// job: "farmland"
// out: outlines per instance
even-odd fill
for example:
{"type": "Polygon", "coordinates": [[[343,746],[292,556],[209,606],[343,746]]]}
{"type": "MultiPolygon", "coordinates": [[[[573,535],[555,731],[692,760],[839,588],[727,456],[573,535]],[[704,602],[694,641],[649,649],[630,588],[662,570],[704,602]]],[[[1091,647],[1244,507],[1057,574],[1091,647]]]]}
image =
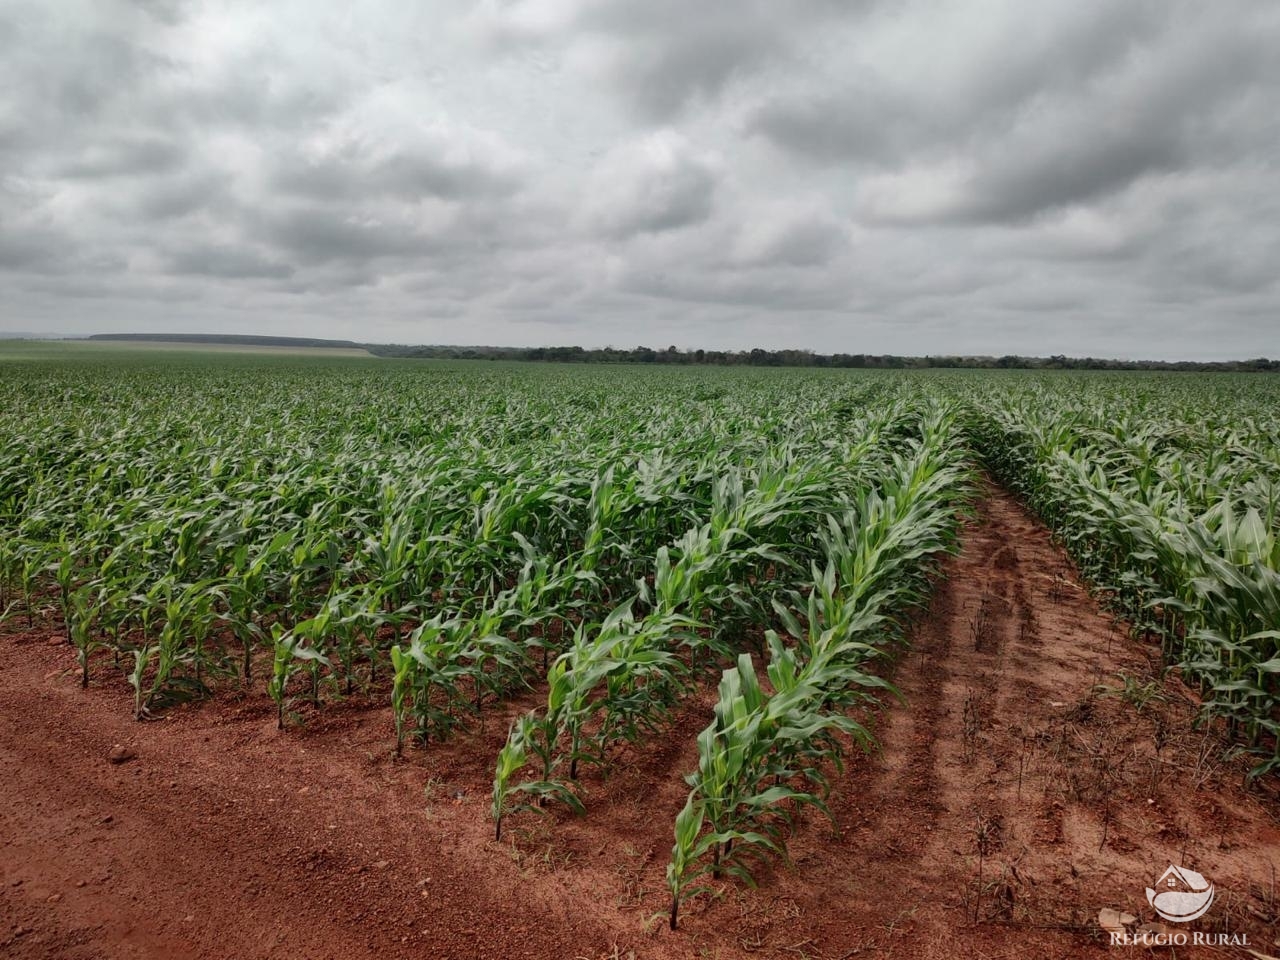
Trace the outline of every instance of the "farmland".
{"type": "Polygon", "coordinates": [[[1274,938],[1274,769],[1280,765],[1280,486],[1280,382],[1275,377],[579,367],[21,346],[0,357],[0,572],[8,760],[31,794],[66,776],[97,784],[63,813],[95,835],[119,821],[128,842],[107,835],[62,860],[20,838],[54,828],[32,809],[3,820],[22,891],[82,862],[108,903],[117,884],[174,911],[132,941],[78,894],[79,926],[8,894],[14,945],[36,956],[59,936],[61,955],[215,953],[210,931],[233,920],[212,901],[191,921],[153,879],[185,868],[162,855],[175,806],[195,811],[190,844],[218,884],[254,890],[244,955],[391,955],[621,955],[847,955],[856,948],[914,957],[944,943],[943,922],[995,943],[1015,924],[1048,955],[1077,956],[1091,948],[1089,920],[1183,848],[1237,898],[1222,927],[1274,938]],[[271,916],[270,870],[283,870],[316,893],[300,925],[271,916]],[[265,866],[243,875],[220,862],[223,849],[265,866]],[[937,917],[916,916],[923,897],[937,898],[937,917]],[[138,756],[106,764],[115,743],[138,756]]]}

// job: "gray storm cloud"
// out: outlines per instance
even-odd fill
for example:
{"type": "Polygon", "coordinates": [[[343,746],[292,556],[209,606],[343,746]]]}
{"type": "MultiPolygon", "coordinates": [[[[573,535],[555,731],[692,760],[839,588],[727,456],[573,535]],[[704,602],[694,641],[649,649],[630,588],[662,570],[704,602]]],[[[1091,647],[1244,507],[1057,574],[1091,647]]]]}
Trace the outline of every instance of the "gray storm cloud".
{"type": "Polygon", "coordinates": [[[1280,354],[1280,149],[1280,7],[1248,0],[1018,3],[1013,0],[858,2],[502,0],[441,4],[76,0],[56,4],[0,0],[0,328],[64,333],[163,330],[292,334],[394,342],[625,345],[640,340],[691,347],[804,347],[827,351],[1075,354],[1207,358],[1280,354]]]}

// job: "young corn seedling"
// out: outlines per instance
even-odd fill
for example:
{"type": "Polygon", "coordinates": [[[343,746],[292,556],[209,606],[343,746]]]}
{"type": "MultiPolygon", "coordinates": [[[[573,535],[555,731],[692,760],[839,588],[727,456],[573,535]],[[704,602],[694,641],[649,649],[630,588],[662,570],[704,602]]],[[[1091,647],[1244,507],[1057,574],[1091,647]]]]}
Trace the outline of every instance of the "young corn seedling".
{"type": "Polygon", "coordinates": [[[103,646],[102,642],[95,638],[93,631],[98,591],[93,584],[84,584],[74,590],[66,597],[64,615],[70,639],[76,650],[81,673],[81,688],[87,688],[89,684],[89,659],[93,651],[103,646]]]}
{"type": "Polygon", "coordinates": [[[767,696],[759,684],[749,654],[741,655],[737,667],[723,672],[714,722],[699,735],[699,767],[688,779],[693,791],[676,822],[674,846],[666,877],[672,898],[669,924],[676,929],[680,903],[699,889],[692,884],[709,871],[716,879],[724,873],[751,884],[749,860],[767,853],[781,851],[781,828],[792,818],[785,806],[811,805],[826,811],[821,793],[794,788],[787,782],[799,775],[825,789],[817,765],[838,755],[832,734],[839,731],[870,738],[853,720],[839,714],[821,714],[824,674],[837,672],[815,668],[808,677],[796,669],[794,658],[774,642],[775,659],[768,670],[776,692],[767,696]]]}
{"type": "MultiPolygon", "coordinates": [[[[503,816],[524,810],[543,811],[546,800],[556,800],[563,803],[576,813],[584,813],[585,809],[578,797],[567,785],[548,779],[525,781],[513,785],[512,780],[528,763],[528,749],[542,732],[540,722],[534,714],[527,714],[518,719],[513,727],[506,744],[499,753],[492,794],[491,813],[495,823],[495,841],[501,841],[503,816]],[[510,804],[509,797],[515,793],[527,795],[535,799],[534,804],[510,804]]],[[[544,771],[548,769],[544,759],[544,771]]]]}
{"type": "Polygon", "coordinates": [[[302,637],[284,630],[278,623],[272,626],[273,670],[267,684],[268,693],[277,706],[277,730],[283,730],[288,699],[287,692],[290,680],[302,669],[313,671],[321,666],[330,667],[330,661],[323,653],[312,647],[305,646],[302,637]]]}

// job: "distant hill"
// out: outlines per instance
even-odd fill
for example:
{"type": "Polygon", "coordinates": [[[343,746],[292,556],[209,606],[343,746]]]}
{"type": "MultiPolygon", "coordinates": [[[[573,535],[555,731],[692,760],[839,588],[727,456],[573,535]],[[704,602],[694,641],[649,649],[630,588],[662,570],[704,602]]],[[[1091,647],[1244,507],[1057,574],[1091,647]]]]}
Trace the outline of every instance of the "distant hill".
{"type": "Polygon", "coordinates": [[[95,341],[154,342],[229,345],[296,348],[326,348],[364,350],[365,346],[352,341],[311,338],[223,334],[96,334],[85,338],[95,341]]]}

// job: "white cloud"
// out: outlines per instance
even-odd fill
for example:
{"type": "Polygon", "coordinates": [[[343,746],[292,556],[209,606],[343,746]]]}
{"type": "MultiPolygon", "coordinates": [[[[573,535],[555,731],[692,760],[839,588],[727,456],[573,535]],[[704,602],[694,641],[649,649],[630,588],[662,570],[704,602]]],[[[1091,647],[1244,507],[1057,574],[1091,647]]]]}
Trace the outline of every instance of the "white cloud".
{"type": "Polygon", "coordinates": [[[588,227],[606,237],[621,239],[640,234],[672,231],[704,221],[711,215],[716,196],[718,161],[713,157],[699,151],[681,134],[671,129],[664,129],[624,144],[610,151],[587,177],[582,216],[588,227]]]}

